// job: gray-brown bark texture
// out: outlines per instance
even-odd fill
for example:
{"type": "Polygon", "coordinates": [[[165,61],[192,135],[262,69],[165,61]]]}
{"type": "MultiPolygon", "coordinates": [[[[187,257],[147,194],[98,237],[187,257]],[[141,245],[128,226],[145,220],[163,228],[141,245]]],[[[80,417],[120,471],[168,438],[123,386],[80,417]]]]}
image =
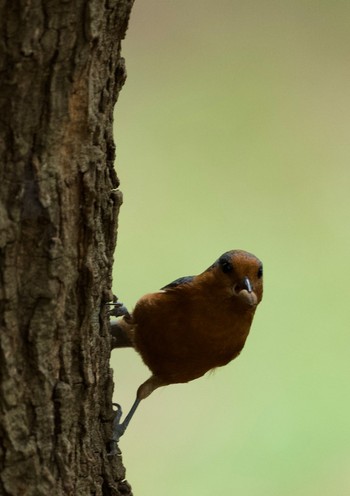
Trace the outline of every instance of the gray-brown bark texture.
{"type": "Polygon", "coordinates": [[[125,33],[133,0],[52,0],[41,2],[34,0],[0,0],[0,336],[0,494],[5,496],[108,495],[130,494],[120,457],[107,457],[113,417],[111,402],[113,382],[109,366],[110,342],[106,304],[111,298],[111,275],[116,236],[117,215],[121,201],[113,165],[115,153],[112,132],[113,107],[125,78],[123,62],[120,56],[120,43],[125,33]]]}

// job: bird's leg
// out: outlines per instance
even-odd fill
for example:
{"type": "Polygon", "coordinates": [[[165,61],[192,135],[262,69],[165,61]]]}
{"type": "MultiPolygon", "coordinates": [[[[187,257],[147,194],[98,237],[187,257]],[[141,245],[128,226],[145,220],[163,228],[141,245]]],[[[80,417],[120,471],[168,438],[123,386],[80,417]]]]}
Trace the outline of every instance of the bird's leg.
{"type": "Polygon", "coordinates": [[[124,433],[130,422],[137,408],[141,401],[146,398],[157,388],[168,384],[169,383],[153,375],[148,379],[138,388],[137,395],[135,401],[123,422],[120,422],[122,414],[122,410],[120,405],[116,403],[112,404],[117,407],[113,423],[113,433],[111,441],[111,450],[110,455],[118,454],[120,452],[117,446],[120,438],[124,433]]]}
{"type": "Polygon", "coordinates": [[[111,450],[110,455],[118,454],[119,452],[117,445],[121,436],[125,433],[125,431],[131,420],[141,400],[140,398],[136,398],[136,399],[125,419],[120,424],[120,420],[122,415],[122,410],[120,405],[116,403],[112,404],[117,407],[117,411],[116,411],[113,423],[113,433],[111,441],[111,450]]]}
{"type": "Polygon", "coordinates": [[[112,349],[130,347],[134,347],[134,341],[133,337],[134,331],[134,326],[132,318],[129,314],[110,323],[110,329],[112,338],[111,345],[112,349]]]}
{"type": "Polygon", "coordinates": [[[132,347],[134,346],[132,338],[133,327],[120,320],[120,321],[110,323],[110,327],[112,339],[111,344],[111,349],[119,348],[132,347]]]}
{"type": "Polygon", "coordinates": [[[112,349],[116,348],[133,347],[133,343],[131,335],[133,330],[133,323],[132,318],[126,307],[122,303],[118,302],[116,297],[114,295],[114,301],[106,303],[111,307],[112,306],[115,308],[109,308],[108,312],[109,316],[113,316],[119,319],[116,321],[111,321],[110,324],[112,339],[111,345],[112,349]]]}

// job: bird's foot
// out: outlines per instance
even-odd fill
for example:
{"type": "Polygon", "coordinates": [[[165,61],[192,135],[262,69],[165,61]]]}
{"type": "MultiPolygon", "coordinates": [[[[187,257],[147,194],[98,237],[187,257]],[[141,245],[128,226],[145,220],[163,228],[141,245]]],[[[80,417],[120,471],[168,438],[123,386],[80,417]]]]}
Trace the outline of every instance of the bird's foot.
{"type": "Polygon", "coordinates": [[[117,409],[115,412],[115,416],[113,422],[113,432],[112,437],[110,441],[110,449],[109,456],[116,455],[116,454],[120,456],[121,452],[118,445],[120,437],[124,434],[127,426],[124,426],[124,423],[119,423],[122,416],[122,409],[120,405],[116,403],[112,403],[117,409]]]}
{"type": "Polygon", "coordinates": [[[119,404],[113,402],[113,406],[117,407],[117,408],[113,423],[113,433],[111,441],[111,451],[109,455],[120,454],[120,450],[118,446],[119,439],[123,435],[129,424],[131,419],[133,416],[141,400],[137,397],[134,402],[129,412],[126,416],[122,423],[120,421],[122,414],[122,410],[119,404]]]}
{"type": "Polygon", "coordinates": [[[123,303],[116,301],[112,301],[114,302],[108,302],[107,305],[114,308],[110,308],[109,311],[109,315],[112,316],[116,317],[127,316],[129,315],[129,313],[127,309],[123,304],[123,303]]]}

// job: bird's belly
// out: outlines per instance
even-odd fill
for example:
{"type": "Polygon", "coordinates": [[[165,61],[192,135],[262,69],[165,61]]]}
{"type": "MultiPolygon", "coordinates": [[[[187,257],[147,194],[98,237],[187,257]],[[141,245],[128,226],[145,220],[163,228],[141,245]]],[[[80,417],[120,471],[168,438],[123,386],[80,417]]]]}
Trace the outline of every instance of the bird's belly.
{"type": "Polygon", "coordinates": [[[237,331],[234,326],[218,327],[209,323],[204,327],[198,327],[197,323],[192,323],[170,322],[166,329],[144,326],[137,326],[135,330],[136,342],[136,348],[140,353],[144,361],[154,374],[170,383],[188,382],[201,376],[212,369],[226,364],[237,356],[243,347],[249,330],[247,332],[237,331]]]}

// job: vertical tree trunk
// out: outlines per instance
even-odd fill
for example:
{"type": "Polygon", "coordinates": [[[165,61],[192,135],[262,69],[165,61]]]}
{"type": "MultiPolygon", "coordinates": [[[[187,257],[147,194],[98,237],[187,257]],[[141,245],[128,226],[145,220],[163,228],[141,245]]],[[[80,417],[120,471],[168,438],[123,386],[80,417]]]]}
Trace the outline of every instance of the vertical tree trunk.
{"type": "Polygon", "coordinates": [[[121,198],[113,165],[115,153],[112,132],[113,107],[125,78],[123,61],[120,57],[120,44],[125,32],[133,0],[69,0],[32,1],[26,0],[0,1],[0,342],[0,494],[6,496],[117,495],[130,493],[120,458],[107,456],[113,417],[111,402],[113,383],[109,367],[110,341],[106,304],[111,298],[111,274],[116,237],[116,224],[121,198]]]}

